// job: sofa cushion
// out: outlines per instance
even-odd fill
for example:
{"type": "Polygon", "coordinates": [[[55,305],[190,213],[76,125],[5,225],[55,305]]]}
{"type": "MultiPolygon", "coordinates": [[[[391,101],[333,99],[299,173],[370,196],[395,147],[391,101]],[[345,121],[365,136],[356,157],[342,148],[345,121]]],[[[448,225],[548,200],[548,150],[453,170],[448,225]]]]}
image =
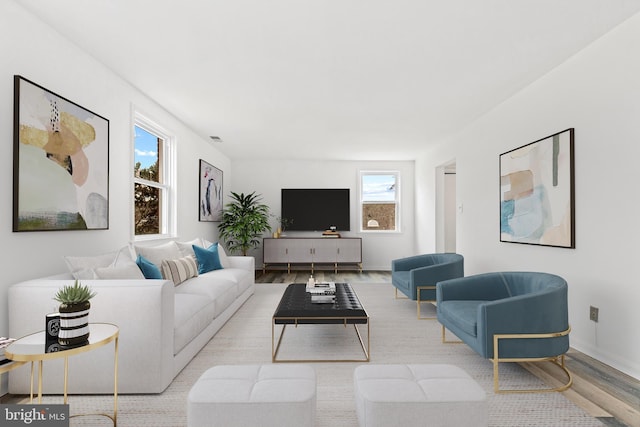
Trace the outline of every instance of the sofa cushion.
{"type": "Polygon", "coordinates": [[[393,274],[393,281],[395,286],[399,288],[407,290],[409,289],[410,275],[410,271],[395,271],[393,274]]]}
{"type": "Polygon", "coordinates": [[[252,277],[251,278],[252,273],[246,270],[238,268],[224,268],[226,269],[216,270],[213,272],[206,273],[205,275],[215,275],[216,281],[222,279],[231,281],[237,284],[238,288],[238,295],[239,295],[249,288],[253,282],[252,277]]]}
{"type": "Polygon", "coordinates": [[[162,260],[161,267],[162,274],[164,278],[172,281],[176,286],[191,278],[198,276],[198,267],[195,259],[191,256],[186,256],[184,257],[172,260],[162,260]]]}
{"type": "Polygon", "coordinates": [[[141,255],[138,255],[137,260],[136,258],[136,263],[146,279],[163,279],[163,277],[160,268],[150,261],[141,255]]]}
{"type": "Polygon", "coordinates": [[[204,330],[212,321],[215,317],[215,307],[212,300],[201,295],[176,292],[175,296],[174,317],[174,346],[173,353],[176,354],[181,350],[204,330]]]}
{"type": "Polygon", "coordinates": [[[198,273],[203,274],[212,271],[222,269],[218,252],[218,245],[216,242],[207,248],[202,248],[194,244],[192,247],[198,261],[198,273]]]}
{"type": "Polygon", "coordinates": [[[169,260],[176,259],[182,257],[182,255],[175,241],[171,241],[164,244],[156,246],[143,246],[135,245],[134,248],[137,255],[141,255],[148,260],[160,268],[163,259],[169,260]]]}
{"type": "Polygon", "coordinates": [[[240,295],[237,284],[235,282],[216,276],[212,278],[211,273],[192,278],[182,284],[176,288],[176,294],[186,294],[195,295],[201,298],[206,297],[206,299],[213,300],[215,305],[215,317],[220,314],[240,295]]]}
{"type": "Polygon", "coordinates": [[[459,328],[466,333],[472,336],[477,336],[477,314],[479,305],[486,303],[486,301],[470,300],[451,300],[440,302],[438,308],[440,313],[447,318],[449,322],[459,328]]]}

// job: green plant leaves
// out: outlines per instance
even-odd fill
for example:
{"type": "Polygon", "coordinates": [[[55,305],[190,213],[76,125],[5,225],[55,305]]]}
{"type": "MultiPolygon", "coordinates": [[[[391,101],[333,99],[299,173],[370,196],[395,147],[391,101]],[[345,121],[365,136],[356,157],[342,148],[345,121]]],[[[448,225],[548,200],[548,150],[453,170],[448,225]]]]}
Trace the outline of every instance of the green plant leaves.
{"type": "Polygon", "coordinates": [[[74,285],[66,285],[59,289],[54,297],[55,300],[61,303],[73,304],[88,301],[97,294],[89,288],[89,287],[85,285],[81,285],[79,281],[76,279],[74,285]]]}
{"type": "Polygon", "coordinates": [[[230,252],[235,252],[239,251],[246,256],[249,248],[258,246],[263,233],[272,229],[269,223],[269,207],[261,202],[261,196],[253,192],[249,194],[231,192],[230,195],[232,202],[228,203],[223,211],[222,221],[219,225],[220,238],[224,240],[230,252]]]}

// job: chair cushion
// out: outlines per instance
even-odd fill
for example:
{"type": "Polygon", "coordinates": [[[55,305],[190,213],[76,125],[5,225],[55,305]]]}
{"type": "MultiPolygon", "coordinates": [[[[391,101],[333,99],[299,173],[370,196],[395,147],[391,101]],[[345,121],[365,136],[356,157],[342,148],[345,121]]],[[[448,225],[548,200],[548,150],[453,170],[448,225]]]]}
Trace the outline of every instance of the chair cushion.
{"type": "Polygon", "coordinates": [[[440,302],[438,308],[440,313],[450,322],[468,334],[475,337],[477,336],[477,316],[478,306],[486,302],[487,301],[470,300],[466,301],[454,300],[440,302]]]}

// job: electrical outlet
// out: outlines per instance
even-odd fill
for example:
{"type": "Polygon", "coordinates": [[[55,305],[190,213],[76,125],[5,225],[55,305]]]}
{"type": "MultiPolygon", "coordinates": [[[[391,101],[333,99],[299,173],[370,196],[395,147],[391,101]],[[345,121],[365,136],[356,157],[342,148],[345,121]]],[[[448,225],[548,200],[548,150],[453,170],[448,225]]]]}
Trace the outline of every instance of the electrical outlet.
{"type": "Polygon", "coordinates": [[[597,307],[591,306],[590,307],[589,318],[591,321],[598,322],[599,309],[597,307]]]}

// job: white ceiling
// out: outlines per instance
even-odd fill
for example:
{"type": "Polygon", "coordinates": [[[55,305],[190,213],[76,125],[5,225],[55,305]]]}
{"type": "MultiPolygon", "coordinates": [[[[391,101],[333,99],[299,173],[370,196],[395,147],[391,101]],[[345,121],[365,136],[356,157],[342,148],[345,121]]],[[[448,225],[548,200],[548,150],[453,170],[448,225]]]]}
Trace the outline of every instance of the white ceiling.
{"type": "Polygon", "coordinates": [[[203,137],[220,136],[224,142],[211,142],[231,158],[321,158],[361,160],[413,160],[423,148],[459,129],[519,91],[640,10],[640,0],[180,0],[15,0],[160,104],[203,137]]]}

